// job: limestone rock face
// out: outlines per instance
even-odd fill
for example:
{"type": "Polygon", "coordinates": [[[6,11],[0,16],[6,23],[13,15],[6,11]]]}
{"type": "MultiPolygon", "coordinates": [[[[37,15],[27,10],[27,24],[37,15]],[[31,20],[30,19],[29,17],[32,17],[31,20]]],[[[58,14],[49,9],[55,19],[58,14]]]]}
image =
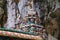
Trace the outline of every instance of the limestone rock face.
{"type": "Polygon", "coordinates": [[[4,25],[4,21],[6,21],[7,11],[6,6],[6,2],[7,4],[6,0],[0,0],[0,27],[4,25]]]}
{"type": "Polygon", "coordinates": [[[59,38],[60,32],[59,33],[60,29],[60,11],[59,13],[60,9],[59,7],[57,10],[49,15],[50,17],[47,21],[49,22],[46,23],[46,27],[47,33],[52,35],[53,37],[58,38],[59,38]]]}
{"type": "Polygon", "coordinates": [[[2,9],[3,5],[3,0],[0,0],[0,18],[1,20],[1,16],[4,12],[3,7],[2,9]]]}
{"type": "Polygon", "coordinates": [[[0,7],[2,7],[4,3],[3,4],[3,0],[0,0],[0,7]]]}
{"type": "Polygon", "coordinates": [[[0,6],[0,14],[1,16],[4,12],[4,11],[0,6]]]}

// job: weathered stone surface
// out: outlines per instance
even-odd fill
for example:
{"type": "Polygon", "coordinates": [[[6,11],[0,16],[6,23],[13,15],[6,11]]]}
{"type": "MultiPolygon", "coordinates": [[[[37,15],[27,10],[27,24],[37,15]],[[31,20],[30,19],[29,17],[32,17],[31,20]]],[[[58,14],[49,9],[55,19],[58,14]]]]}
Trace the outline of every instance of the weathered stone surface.
{"type": "Polygon", "coordinates": [[[7,18],[6,19],[7,15],[7,10],[6,7],[7,9],[6,4],[7,3],[6,0],[0,0],[0,26],[1,28],[4,24],[7,18]]]}
{"type": "Polygon", "coordinates": [[[0,6],[0,14],[1,16],[4,12],[4,11],[0,6]]]}
{"type": "Polygon", "coordinates": [[[47,20],[46,27],[47,33],[52,35],[53,37],[58,38],[60,33],[59,30],[60,32],[60,9],[59,7],[56,11],[50,14],[50,18],[47,20]]]}
{"type": "Polygon", "coordinates": [[[2,7],[4,3],[3,4],[3,0],[0,0],[0,7],[2,7]]]}

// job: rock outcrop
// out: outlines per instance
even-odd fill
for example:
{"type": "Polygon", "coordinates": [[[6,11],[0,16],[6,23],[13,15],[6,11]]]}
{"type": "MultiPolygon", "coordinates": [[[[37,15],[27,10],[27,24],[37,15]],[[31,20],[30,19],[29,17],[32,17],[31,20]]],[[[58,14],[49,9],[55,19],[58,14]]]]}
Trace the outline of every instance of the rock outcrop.
{"type": "Polygon", "coordinates": [[[60,8],[57,8],[55,12],[53,12],[48,16],[50,17],[46,20],[46,24],[45,27],[46,25],[46,30],[48,34],[50,34],[54,37],[58,39],[60,34],[59,30],[60,32],[60,20],[59,22],[60,18],[60,8]]]}

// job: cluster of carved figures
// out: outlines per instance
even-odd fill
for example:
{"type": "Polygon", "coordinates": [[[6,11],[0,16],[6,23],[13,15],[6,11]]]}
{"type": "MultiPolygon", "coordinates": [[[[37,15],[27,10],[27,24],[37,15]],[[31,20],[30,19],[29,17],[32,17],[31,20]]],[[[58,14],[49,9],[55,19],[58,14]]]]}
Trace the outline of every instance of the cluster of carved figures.
{"type": "MultiPolygon", "coordinates": [[[[34,14],[28,13],[27,14],[27,15],[23,18],[21,23],[19,22],[16,23],[16,25],[15,29],[16,29],[20,31],[28,32],[33,33],[40,34],[40,30],[42,34],[43,29],[42,31],[43,26],[39,26],[41,25],[41,21],[36,12],[35,10],[33,13],[34,14]]],[[[30,9],[30,11],[31,11],[31,10],[30,9]]],[[[33,11],[33,10],[32,9],[32,11],[33,11]]]]}
{"type": "MultiPolygon", "coordinates": [[[[37,34],[40,34],[40,31],[41,31],[41,34],[43,30],[42,30],[43,26],[41,26],[42,21],[41,21],[40,17],[38,15],[39,15],[36,10],[35,10],[34,5],[32,0],[30,1],[29,0],[27,1],[27,0],[6,0],[7,1],[7,4],[4,4],[4,6],[6,6],[6,8],[7,10],[6,11],[4,10],[5,8],[3,7],[3,10],[2,7],[0,6],[0,15],[1,15],[0,17],[0,21],[1,23],[0,24],[0,26],[7,29],[11,29],[12,31],[14,29],[19,31],[24,31],[24,32],[37,33],[37,34]],[[2,10],[3,12],[1,13],[2,10]],[[3,17],[2,15],[4,15],[3,17]],[[24,11],[25,10],[25,11],[24,11]],[[1,16],[2,16],[2,17],[1,16]],[[1,21],[2,21],[2,22],[1,21]],[[1,25],[2,24],[2,25],[1,25]]],[[[2,0],[0,2],[2,3],[5,2],[2,0]]],[[[3,6],[3,5],[2,5],[3,6]]]]}

